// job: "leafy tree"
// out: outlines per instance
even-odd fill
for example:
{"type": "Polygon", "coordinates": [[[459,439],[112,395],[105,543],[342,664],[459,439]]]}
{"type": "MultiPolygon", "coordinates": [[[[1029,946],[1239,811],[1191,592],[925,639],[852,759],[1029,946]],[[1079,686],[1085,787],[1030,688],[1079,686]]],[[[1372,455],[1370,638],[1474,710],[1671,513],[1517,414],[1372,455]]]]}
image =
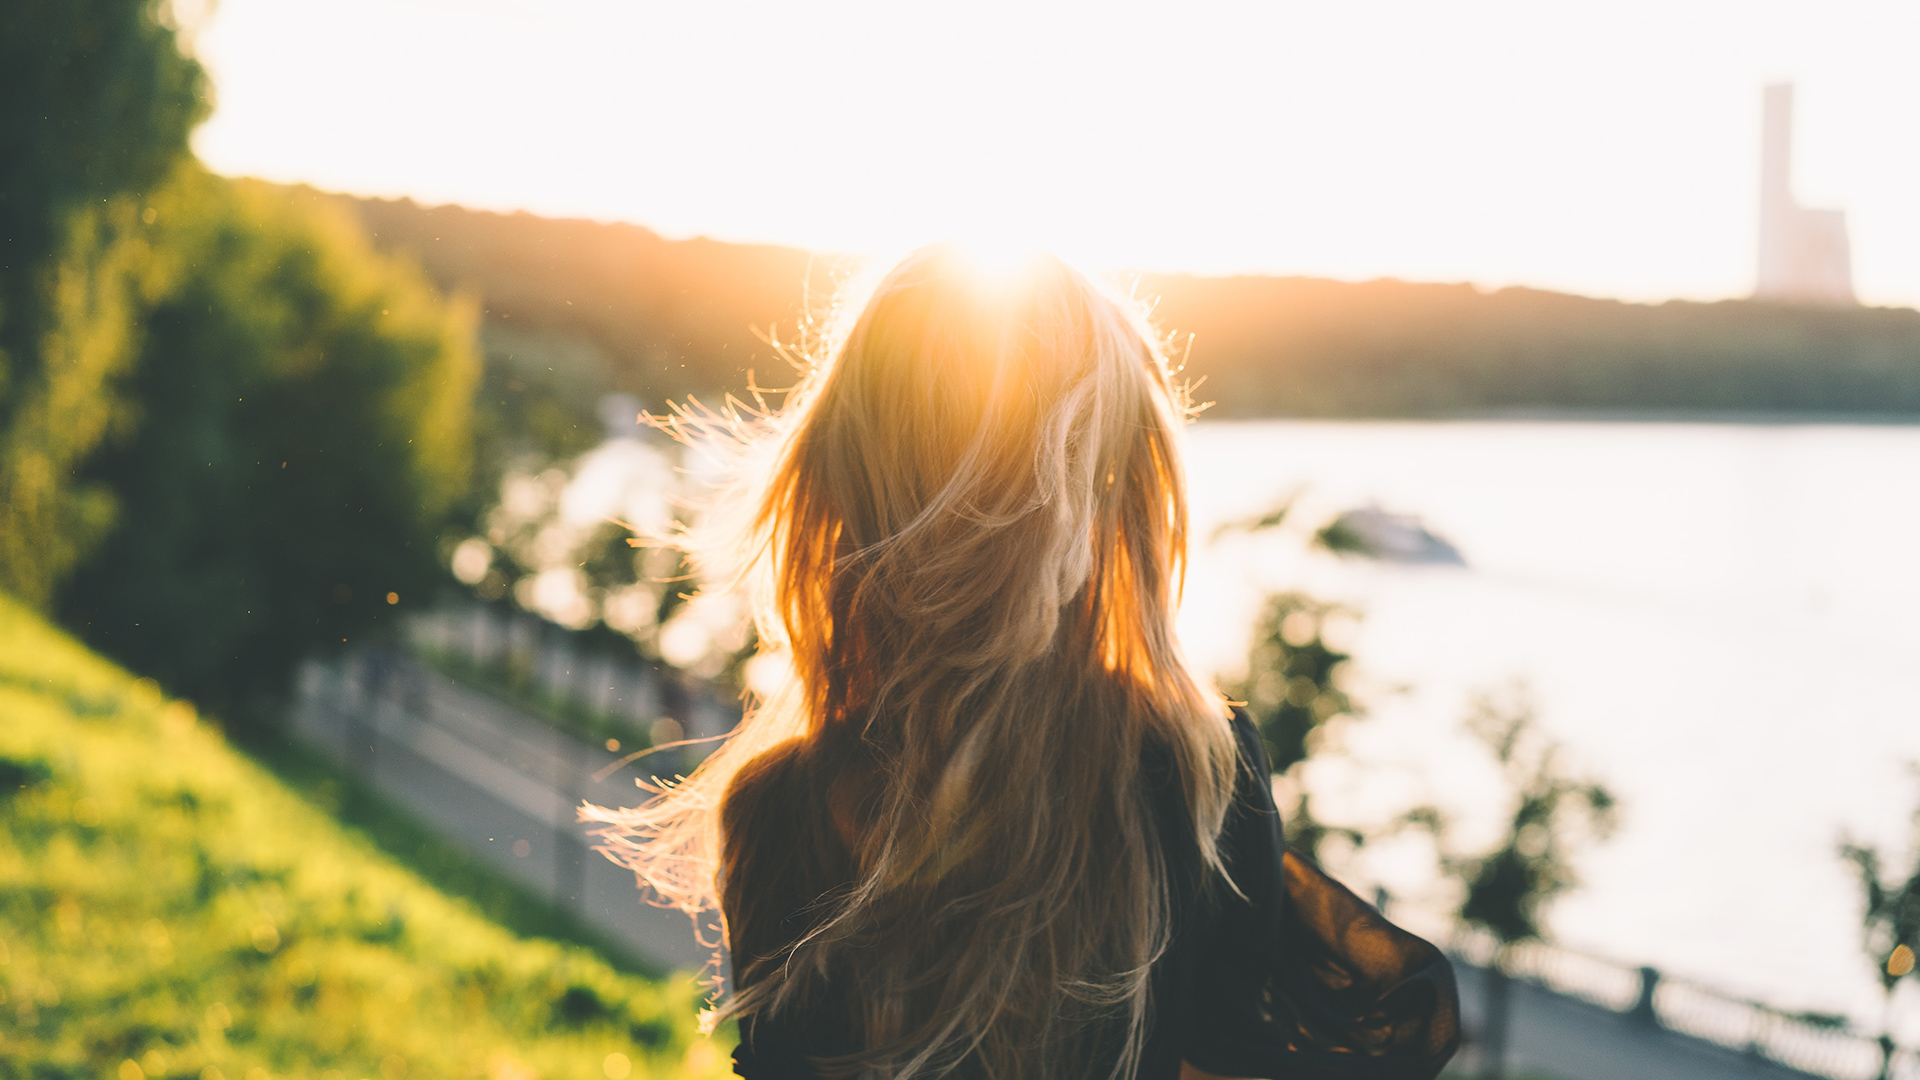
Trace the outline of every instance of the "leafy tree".
{"type": "MultiPolygon", "coordinates": [[[[1275,774],[1292,778],[1297,795],[1283,810],[1287,843],[1300,852],[1321,860],[1326,840],[1337,837],[1357,847],[1371,839],[1366,831],[1323,821],[1313,813],[1311,795],[1298,780],[1299,765],[1324,748],[1323,729],[1337,719],[1360,716],[1362,710],[1340,684],[1351,655],[1328,640],[1333,624],[1358,618],[1359,613],[1342,604],[1320,600],[1297,590],[1269,595],[1253,628],[1246,679],[1226,690],[1243,701],[1260,734],[1275,774]]],[[[1304,490],[1296,490],[1264,512],[1220,525],[1211,536],[1215,542],[1232,533],[1274,533],[1286,529],[1304,490]]]]}
{"type": "Polygon", "coordinates": [[[483,601],[511,601],[555,624],[586,634],[582,641],[634,651],[657,670],[668,695],[691,693],[702,683],[716,683],[736,691],[745,688],[745,666],[757,648],[750,617],[740,600],[722,591],[706,591],[685,551],[673,538],[676,518],[693,516],[707,496],[681,465],[683,448],[659,438],[615,437],[573,460],[548,463],[529,458],[507,472],[490,507],[479,517],[480,534],[466,538],[453,550],[452,569],[483,601]]]}
{"type": "Polygon", "coordinates": [[[115,388],[138,346],[136,312],[152,285],[144,225],[151,209],[142,200],[186,154],[188,132],[205,111],[205,81],[199,65],[181,53],[162,7],[151,0],[12,0],[0,8],[0,287],[0,586],[39,607],[113,520],[112,494],[75,481],[74,470],[123,417],[115,388]]]}
{"type": "Polygon", "coordinates": [[[351,642],[397,611],[396,600],[422,601],[444,580],[437,548],[466,488],[471,452],[470,417],[477,372],[471,306],[444,303],[415,269],[372,253],[355,222],[328,203],[251,182],[233,183],[187,168],[156,199],[155,250],[163,253],[169,284],[151,308],[128,391],[140,407],[84,474],[117,494],[121,511],[116,528],[59,594],[62,618],[96,645],[236,721],[265,714],[254,706],[283,692],[292,664],[318,644],[351,642]]]}
{"type": "MultiPolygon", "coordinates": [[[[1272,767],[1294,793],[1289,805],[1282,807],[1287,845],[1317,861],[1324,861],[1333,839],[1355,849],[1402,832],[1413,823],[1402,817],[1375,828],[1360,828],[1323,819],[1314,812],[1314,801],[1301,773],[1307,760],[1329,754],[1331,725],[1363,715],[1363,709],[1341,685],[1352,655],[1329,641],[1334,624],[1359,618],[1358,611],[1293,590],[1270,596],[1255,627],[1248,663],[1248,677],[1229,691],[1244,701],[1265,745],[1272,767]]],[[[1274,527],[1287,512],[1284,507],[1259,519],[1229,527],[1256,530],[1274,527]]]]}
{"type": "Polygon", "coordinates": [[[1230,690],[1244,702],[1264,741],[1274,772],[1283,774],[1311,754],[1311,736],[1330,720],[1359,712],[1353,699],[1338,685],[1341,669],[1352,657],[1326,640],[1329,625],[1336,620],[1353,618],[1355,613],[1344,605],[1322,601],[1300,592],[1289,591],[1270,596],[1256,625],[1245,681],[1230,690]]]}
{"type": "Polygon", "coordinates": [[[1407,819],[1433,830],[1445,873],[1465,886],[1457,918],[1492,935],[1497,943],[1496,957],[1486,972],[1487,1008],[1482,1057],[1482,1075],[1492,1079],[1503,1075],[1510,989],[1505,969],[1515,945],[1546,938],[1542,912],[1551,901],[1578,883],[1571,856],[1584,841],[1610,836],[1617,819],[1616,799],[1603,784],[1563,772],[1560,744],[1540,730],[1530,696],[1518,686],[1508,695],[1481,694],[1473,703],[1464,726],[1490,751],[1508,787],[1511,804],[1500,838],[1490,851],[1467,855],[1449,849],[1447,820],[1431,806],[1413,810],[1407,819]]]}
{"type": "MultiPolygon", "coordinates": [[[[1897,875],[1890,884],[1884,873],[1890,859],[1876,849],[1845,838],[1839,847],[1842,858],[1853,865],[1860,878],[1865,899],[1863,945],[1880,978],[1889,1013],[1894,993],[1903,978],[1920,979],[1916,973],[1916,955],[1920,953],[1920,807],[1912,815],[1912,867],[1901,882],[1897,875]]],[[[1879,1040],[1883,1056],[1881,1079],[1890,1077],[1895,1049],[1890,1022],[1883,1025],[1883,1032],[1879,1040]]]]}
{"type": "Polygon", "coordinates": [[[596,446],[604,435],[599,406],[615,388],[611,359],[591,342],[498,324],[484,328],[481,339],[484,355],[482,379],[475,401],[475,435],[483,456],[475,465],[485,473],[485,486],[492,488],[512,467],[525,467],[528,461],[554,462],[575,458],[596,446]]]}
{"type": "Polygon", "coordinates": [[[155,278],[136,203],[119,197],[70,215],[65,246],[46,274],[45,308],[21,319],[44,330],[30,348],[11,353],[33,361],[9,365],[16,392],[0,403],[5,415],[0,435],[0,587],[36,607],[45,607],[57,584],[108,530],[115,517],[116,498],[106,486],[79,478],[77,468],[113,429],[125,424],[130,414],[121,387],[139,342],[138,311],[155,278]]]}

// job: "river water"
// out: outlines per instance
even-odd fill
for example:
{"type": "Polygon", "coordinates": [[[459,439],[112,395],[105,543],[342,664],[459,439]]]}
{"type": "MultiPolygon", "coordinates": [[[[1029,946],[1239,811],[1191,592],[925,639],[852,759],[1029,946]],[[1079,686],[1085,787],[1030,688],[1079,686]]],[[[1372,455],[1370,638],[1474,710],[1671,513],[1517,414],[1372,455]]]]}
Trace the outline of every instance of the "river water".
{"type": "MultiPolygon", "coordinates": [[[[1835,851],[1842,831],[1904,852],[1920,783],[1905,763],[1920,759],[1920,426],[1519,421],[1331,423],[1279,421],[1197,423],[1187,445],[1195,539],[1181,631],[1199,665],[1231,678],[1242,666],[1247,633],[1265,592],[1296,587],[1362,611],[1351,633],[1353,687],[1370,712],[1339,736],[1344,753],[1308,775],[1324,816],[1378,817],[1413,799],[1434,800],[1459,817],[1463,846],[1499,814],[1498,788],[1484,759],[1457,731],[1469,697],[1477,689],[1529,686],[1542,724],[1566,744],[1568,765],[1604,780],[1624,804],[1620,830],[1578,858],[1584,885],[1552,908],[1550,924],[1564,944],[1632,963],[1645,963],[1778,1004],[1878,1018],[1878,987],[1860,947],[1860,886],[1835,851]],[[1342,510],[1370,504],[1417,516],[1461,551],[1466,567],[1392,565],[1332,555],[1310,547],[1309,532],[1342,510]],[[1251,533],[1216,528],[1270,509],[1292,493],[1295,508],[1281,528],[1251,533]]],[[[1417,842],[1349,857],[1335,869],[1364,888],[1381,882],[1416,903],[1443,904],[1446,896],[1417,842]]]]}

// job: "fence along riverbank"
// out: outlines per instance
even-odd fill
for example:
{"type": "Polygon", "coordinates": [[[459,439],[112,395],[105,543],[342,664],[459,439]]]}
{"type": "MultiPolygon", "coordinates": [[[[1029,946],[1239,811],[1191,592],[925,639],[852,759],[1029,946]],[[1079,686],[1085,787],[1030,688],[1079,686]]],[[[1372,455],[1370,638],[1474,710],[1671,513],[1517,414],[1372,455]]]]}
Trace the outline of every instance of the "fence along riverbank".
{"type": "MultiPolygon", "coordinates": [[[[583,801],[628,806],[642,797],[633,781],[644,774],[624,754],[625,745],[589,739],[393,650],[367,649],[331,662],[310,661],[301,671],[291,727],[295,736],[431,827],[523,886],[604,933],[615,946],[663,970],[707,965],[718,956],[719,931],[711,919],[696,928],[684,914],[648,904],[630,872],[602,857],[574,812],[583,801]]],[[[709,702],[675,723],[698,732],[725,714],[709,702]]],[[[669,750],[646,763],[670,776],[691,763],[669,750]]]]}
{"type": "MultiPolygon", "coordinates": [[[[1534,942],[1510,947],[1501,966],[1509,977],[1559,996],[1595,1006],[1651,1034],[1671,1032],[1734,1053],[1754,1067],[1766,1062],[1795,1072],[1838,1080],[1872,1080],[1880,1075],[1882,1052],[1876,1037],[1851,1029],[1842,1017],[1791,1012],[1648,966],[1634,965],[1548,943],[1534,942]]],[[[1473,968],[1476,980],[1496,962],[1497,944],[1490,935],[1461,928],[1409,904],[1390,905],[1390,918],[1445,945],[1456,962],[1473,968]]],[[[1907,1047],[1895,1054],[1891,1075],[1896,1080],[1920,1080],[1920,1052],[1907,1047]]],[[[1469,1008],[1479,1004],[1467,997],[1469,1008]]]]}
{"type": "MultiPolygon", "coordinates": [[[[299,736],[513,878],[607,932],[625,947],[662,966],[702,965],[714,958],[717,928],[696,934],[685,916],[643,904],[630,874],[597,855],[572,811],[583,799],[613,805],[635,800],[634,768],[614,768],[636,740],[724,735],[738,715],[712,695],[664,680],[646,664],[584,649],[572,636],[527,615],[472,605],[418,618],[409,629],[410,654],[367,649],[333,664],[311,663],[303,670],[294,730],[299,736]],[[469,680],[488,670],[519,672],[517,680],[496,677],[483,689],[469,680]],[[535,712],[523,700],[537,697],[545,707],[535,712]],[[507,700],[510,681],[523,702],[507,700]]],[[[1510,977],[1639,1023],[1646,1032],[1681,1034],[1739,1055],[1832,1080],[1869,1080],[1879,1074],[1881,1051],[1875,1037],[1850,1029],[1840,1018],[1795,1013],[1643,967],[1539,942],[1510,949],[1504,966],[1510,977]]],[[[1391,916],[1448,947],[1460,962],[1483,970],[1493,962],[1494,944],[1407,904],[1396,904],[1391,916]]],[[[1896,1055],[1894,1077],[1920,1080],[1920,1054],[1909,1048],[1896,1055]]],[[[694,764],[690,756],[648,762],[667,775],[694,764]]]]}

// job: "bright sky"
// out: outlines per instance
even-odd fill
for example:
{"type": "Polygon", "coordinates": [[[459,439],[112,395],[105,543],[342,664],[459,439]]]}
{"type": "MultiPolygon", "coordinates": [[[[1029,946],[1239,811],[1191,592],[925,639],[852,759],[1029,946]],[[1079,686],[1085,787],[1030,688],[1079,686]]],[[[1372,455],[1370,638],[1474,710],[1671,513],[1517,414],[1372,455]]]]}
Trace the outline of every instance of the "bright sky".
{"type": "Polygon", "coordinates": [[[1859,293],[1869,303],[1920,305],[1920,4],[1855,0],[1763,4],[1752,0],[1328,0],[1245,3],[834,3],[624,0],[223,0],[196,39],[217,83],[218,107],[194,145],[214,169],[358,193],[641,223],[670,236],[702,235],[856,252],[890,252],[943,236],[982,234],[1044,245],[1091,266],[1520,284],[1634,299],[1743,296],[1753,285],[1761,85],[1796,81],[1796,190],[1803,204],[1847,210],[1859,293]]]}

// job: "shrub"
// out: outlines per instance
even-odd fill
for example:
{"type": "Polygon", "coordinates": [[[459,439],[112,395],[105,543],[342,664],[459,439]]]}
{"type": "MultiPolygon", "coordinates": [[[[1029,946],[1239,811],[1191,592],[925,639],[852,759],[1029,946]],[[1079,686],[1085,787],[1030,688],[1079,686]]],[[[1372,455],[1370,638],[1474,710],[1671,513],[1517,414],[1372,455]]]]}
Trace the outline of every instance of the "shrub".
{"type": "Polygon", "coordinates": [[[443,579],[436,545],[465,491],[472,445],[469,418],[478,369],[470,307],[445,303],[411,267],[372,253],[355,223],[330,203],[266,185],[230,182],[188,168],[156,198],[152,243],[166,283],[149,315],[127,394],[136,407],[117,439],[91,461],[84,477],[113,493],[119,508],[115,527],[59,592],[63,620],[98,648],[242,723],[270,713],[254,706],[283,692],[293,664],[318,645],[353,640],[399,610],[393,600],[424,601],[443,579]]]}

